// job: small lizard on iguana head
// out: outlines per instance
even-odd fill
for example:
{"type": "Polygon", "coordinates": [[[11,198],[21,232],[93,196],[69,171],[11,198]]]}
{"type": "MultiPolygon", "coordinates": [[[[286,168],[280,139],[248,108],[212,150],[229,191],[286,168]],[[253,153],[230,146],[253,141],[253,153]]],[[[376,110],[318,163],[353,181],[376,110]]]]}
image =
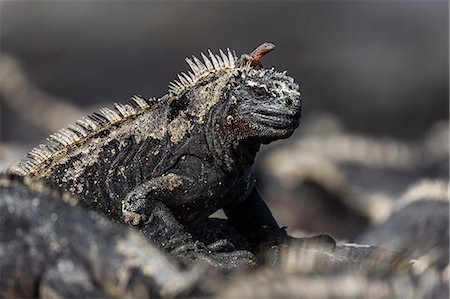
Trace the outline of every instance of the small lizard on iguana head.
{"type": "Polygon", "coordinates": [[[266,42],[259,46],[250,54],[245,54],[241,55],[241,59],[246,61],[250,63],[252,65],[250,66],[261,68],[262,64],[261,60],[263,56],[275,49],[275,45],[271,44],[273,43],[266,42]]]}
{"type": "Polygon", "coordinates": [[[209,57],[201,53],[203,61],[194,56],[186,59],[192,71],[178,75],[179,80],[170,83],[169,92],[161,98],[147,100],[140,97],[133,97],[128,104],[116,104],[113,109],[104,108],[49,137],[50,143],[37,147],[28,154],[28,158],[10,169],[11,172],[43,179],[54,188],[70,192],[78,198],[83,205],[98,211],[119,222],[123,221],[135,226],[147,237],[174,254],[186,252],[191,254],[214,259],[214,253],[208,254],[207,248],[193,241],[185,228],[223,208],[230,222],[262,252],[273,246],[285,242],[288,238],[284,230],[280,228],[254,186],[253,162],[260,145],[290,136],[299,124],[301,109],[299,86],[286,73],[260,67],[260,58],[274,47],[267,43],[259,47],[250,55],[238,59],[230,49],[215,55],[208,50],[209,57]]]}

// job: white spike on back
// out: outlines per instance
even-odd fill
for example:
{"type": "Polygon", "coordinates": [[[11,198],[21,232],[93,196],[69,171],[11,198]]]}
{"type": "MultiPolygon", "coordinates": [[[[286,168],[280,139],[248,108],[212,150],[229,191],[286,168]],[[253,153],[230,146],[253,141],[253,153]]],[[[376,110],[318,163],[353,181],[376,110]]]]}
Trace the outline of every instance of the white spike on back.
{"type": "Polygon", "coordinates": [[[219,52],[221,56],[225,66],[226,67],[228,68],[229,66],[229,62],[227,57],[221,49],[219,49],[219,52]]]}
{"type": "Polygon", "coordinates": [[[225,66],[223,61],[219,55],[215,55],[216,58],[218,62],[220,70],[221,68],[222,70],[225,66]]]}
{"type": "Polygon", "coordinates": [[[83,122],[81,123],[86,124],[87,128],[89,128],[93,130],[97,130],[98,129],[98,125],[88,117],[84,116],[86,117],[82,117],[82,119],[77,122],[83,122]]]}
{"type": "Polygon", "coordinates": [[[210,60],[202,53],[200,53],[203,59],[205,64],[208,71],[213,71],[214,69],[214,67],[210,60]]]}
{"type": "Polygon", "coordinates": [[[236,61],[238,59],[236,54],[235,50],[231,51],[233,52],[233,55],[235,58],[236,61]]]}
{"type": "Polygon", "coordinates": [[[115,112],[112,110],[108,108],[101,108],[100,111],[108,120],[109,122],[114,123],[117,121],[119,121],[121,119],[119,115],[115,112]]]}
{"type": "Polygon", "coordinates": [[[232,53],[229,48],[227,48],[227,52],[230,65],[230,68],[234,68],[235,66],[235,61],[234,57],[235,57],[232,53]]]}
{"type": "Polygon", "coordinates": [[[193,82],[193,79],[185,73],[183,72],[182,71],[182,75],[186,80],[189,84],[190,86],[193,82]]]}
{"type": "Polygon", "coordinates": [[[194,61],[200,69],[200,73],[202,73],[207,70],[207,68],[197,57],[193,56],[192,56],[194,61]]]}
{"type": "Polygon", "coordinates": [[[149,107],[149,105],[145,99],[139,96],[134,95],[132,98],[133,102],[137,104],[141,109],[145,109],[149,107]]]}
{"type": "Polygon", "coordinates": [[[184,85],[179,81],[174,80],[174,83],[180,88],[184,88],[184,85]]]}
{"type": "Polygon", "coordinates": [[[188,75],[190,76],[192,81],[195,82],[196,82],[197,78],[196,77],[192,72],[188,71],[188,75]]]}
{"type": "Polygon", "coordinates": [[[185,80],[187,79],[184,79],[181,75],[177,75],[179,80],[184,86],[188,86],[190,84],[185,80]]]}
{"type": "Polygon", "coordinates": [[[124,105],[118,103],[114,103],[114,105],[117,111],[119,111],[119,113],[123,116],[127,115],[126,114],[126,110],[124,106],[124,105]]]}
{"type": "Polygon", "coordinates": [[[187,58],[185,58],[185,60],[188,64],[194,73],[195,74],[196,74],[200,73],[200,69],[199,68],[191,59],[187,58]]]}
{"type": "Polygon", "coordinates": [[[75,132],[79,133],[81,136],[86,137],[88,134],[88,132],[80,126],[78,125],[70,124],[69,126],[69,130],[70,129],[75,132]]]}
{"type": "Polygon", "coordinates": [[[208,53],[213,64],[215,70],[219,69],[219,64],[214,54],[208,49],[208,53]]]}
{"type": "Polygon", "coordinates": [[[75,133],[68,129],[62,129],[59,131],[69,139],[75,141],[79,141],[80,139],[80,137],[75,133]]]}

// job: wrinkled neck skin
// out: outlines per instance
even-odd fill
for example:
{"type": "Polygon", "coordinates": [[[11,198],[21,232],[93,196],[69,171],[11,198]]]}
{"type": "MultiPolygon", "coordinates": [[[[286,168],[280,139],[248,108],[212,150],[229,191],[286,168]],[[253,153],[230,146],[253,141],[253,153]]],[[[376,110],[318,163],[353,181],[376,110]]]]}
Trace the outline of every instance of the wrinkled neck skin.
{"type": "Polygon", "coordinates": [[[227,172],[241,174],[245,172],[253,163],[262,142],[256,138],[250,138],[246,135],[247,129],[246,124],[234,113],[232,104],[229,101],[225,100],[220,102],[211,109],[208,115],[208,121],[205,127],[205,135],[209,151],[213,154],[216,164],[227,172]]]}
{"type": "MultiPolygon", "coordinates": [[[[178,99],[176,99],[170,103],[171,114],[175,115],[169,125],[181,133],[180,124],[184,124],[184,127],[191,127],[190,132],[190,137],[185,140],[189,145],[185,145],[196,148],[206,146],[210,157],[203,157],[207,159],[212,159],[215,166],[220,168],[229,173],[237,174],[241,174],[247,170],[253,163],[256,153],[259,150],[260,142],[245,140],[247,128],[244,125],[244,121],[240,122],[236,115],[237,113],[234,108],[235,104],[229,97],[228,92],[236,82],[234,78],[236,74],[230,73],[224,73],[216,78],[212,78],[210,83],[197,86],[178,99]],[[202,145],[203,141],[207,144],[202,145]]],[[[181,146],[185,142],[180,142],[177,146],[181,146]]]]}

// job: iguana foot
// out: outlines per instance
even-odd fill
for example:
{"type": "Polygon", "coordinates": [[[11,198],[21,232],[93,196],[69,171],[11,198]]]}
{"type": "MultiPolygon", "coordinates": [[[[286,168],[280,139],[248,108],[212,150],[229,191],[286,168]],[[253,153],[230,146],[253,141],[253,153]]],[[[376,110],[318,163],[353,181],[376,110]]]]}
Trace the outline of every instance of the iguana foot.
{"type": "Polygon", "coordinates": [[[257,266],[256,258],[253,254],[247,251],[243,250],[237,250],[239,251],[227,252],[209,252],[206,254],[192,253],[187,255],[186,258],[199,263],[206,263],[214,267],[229,271],[234,269],[251,268],[257,266]]]}
{"type": "Polygon", "coordinates": [[[226,239],[221,239],[207,245],[207,248],[212,251],[215,252],[231,252],[236,250],[236,249],[233,243],[226,239]]]}
{"type": "Polygon", "coordinates": [[[143,223],[143,215],[142,215],[138,213],[125,210],[122,210],[122,214],[124,223],[134,226],[136,226],[142,223],[143,223]]]}
{"type": "Polygon", "coordinates": [[[331,236],[324,234],[311,237],[300,238],[296,238],[288,236],[286,240],[278,245],[273,245],[266,249],[263,254],[258,254],[258,259],[263,261],[263,263],[271,265],[277,264],[279,260],[282,253],[283,249],[291,246],[295,246],[299,248],[312,249],[317,249],[325,252],[329,252],[333,251],[336,246],[336,242],[331,236]]]}
{"type": "Polygon", "coordinates": [[[326,234],[322,234],[317,236],[302,238],[292,238],[290,242],[296,243],[300,245],[301,246],[319,248],[322,250],[327,251],[333,251],[336,246],[336,241],[330,236],[326,234]]]}
{"type": "Polygon", "coordinates": [[[219,249],[222,250],[228,250],[233,249],[228,245],[232,244],[227,241],[220,240],[207,246],[200,242],[195,242],[191,244],[185,244],[169,252],[184,264],[189,265],[200,263],[206,264],[227,271],[239,268],[251,268],[257,266],[256,257],[250,252],[245,250],[229,251],[215,251],[219,249]],[[210,249],[214,247],[214,251],[210,249]]]}

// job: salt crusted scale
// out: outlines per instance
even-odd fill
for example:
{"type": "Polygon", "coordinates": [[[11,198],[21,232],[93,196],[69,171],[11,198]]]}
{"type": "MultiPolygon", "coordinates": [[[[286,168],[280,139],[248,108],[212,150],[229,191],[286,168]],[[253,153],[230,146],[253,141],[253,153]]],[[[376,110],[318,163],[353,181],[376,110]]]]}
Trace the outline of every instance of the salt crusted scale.
{"type": "Polygon", "coordinates": [[[183,72],[178,75],[178,80],[169,83],[169,94],[179,96],[189,90],[199,82],[207,78],[211,75],[223,71],[235,69],[238,58],[233,50],[233,54],[228,47],[226,53],[219,49],[220,55],[215,55],[208,49],[209,59],[205,54],[201,53],[201,57],[203,58],[203,62],[193,55],[192,59],[186,58],[186,61],[192,70],[186,73],[183,72]]]}
{"type": "MultiPolygon", "coordinates": [[[[76,144],[89,136],[104,130],[111,126],[142,113],[151,107],[157,101],[155,97],[148,100],[138,96],[134,96],[127,104],[121,104],[115,103],[113,109],[107,108],[101,108],[98,112],[85,116],[81,119],[47,138],[48,143],[40,145],[27,154],[26,158],[16,165],[12,166],[8,171],[20,175],[31,175],[37,168],[59,152],[62,152],[70,146],[76,144]]],[[[235,69],[238,59],[234,50],[232,53],[228,47],[225,55],[223,50],[219,50],[220,55],[215,55],[208,49],[209,58],[201,52],[203,61],[192,55],[192,59],[186,58],[186,61],[192,70],[187,74],[183,72],[178,77],[179,81],[175,80],[169,84],[169,95],[174,96],[180,96],[196,84],[208,78],[212,75],[222,71],[235,69]]]]}

